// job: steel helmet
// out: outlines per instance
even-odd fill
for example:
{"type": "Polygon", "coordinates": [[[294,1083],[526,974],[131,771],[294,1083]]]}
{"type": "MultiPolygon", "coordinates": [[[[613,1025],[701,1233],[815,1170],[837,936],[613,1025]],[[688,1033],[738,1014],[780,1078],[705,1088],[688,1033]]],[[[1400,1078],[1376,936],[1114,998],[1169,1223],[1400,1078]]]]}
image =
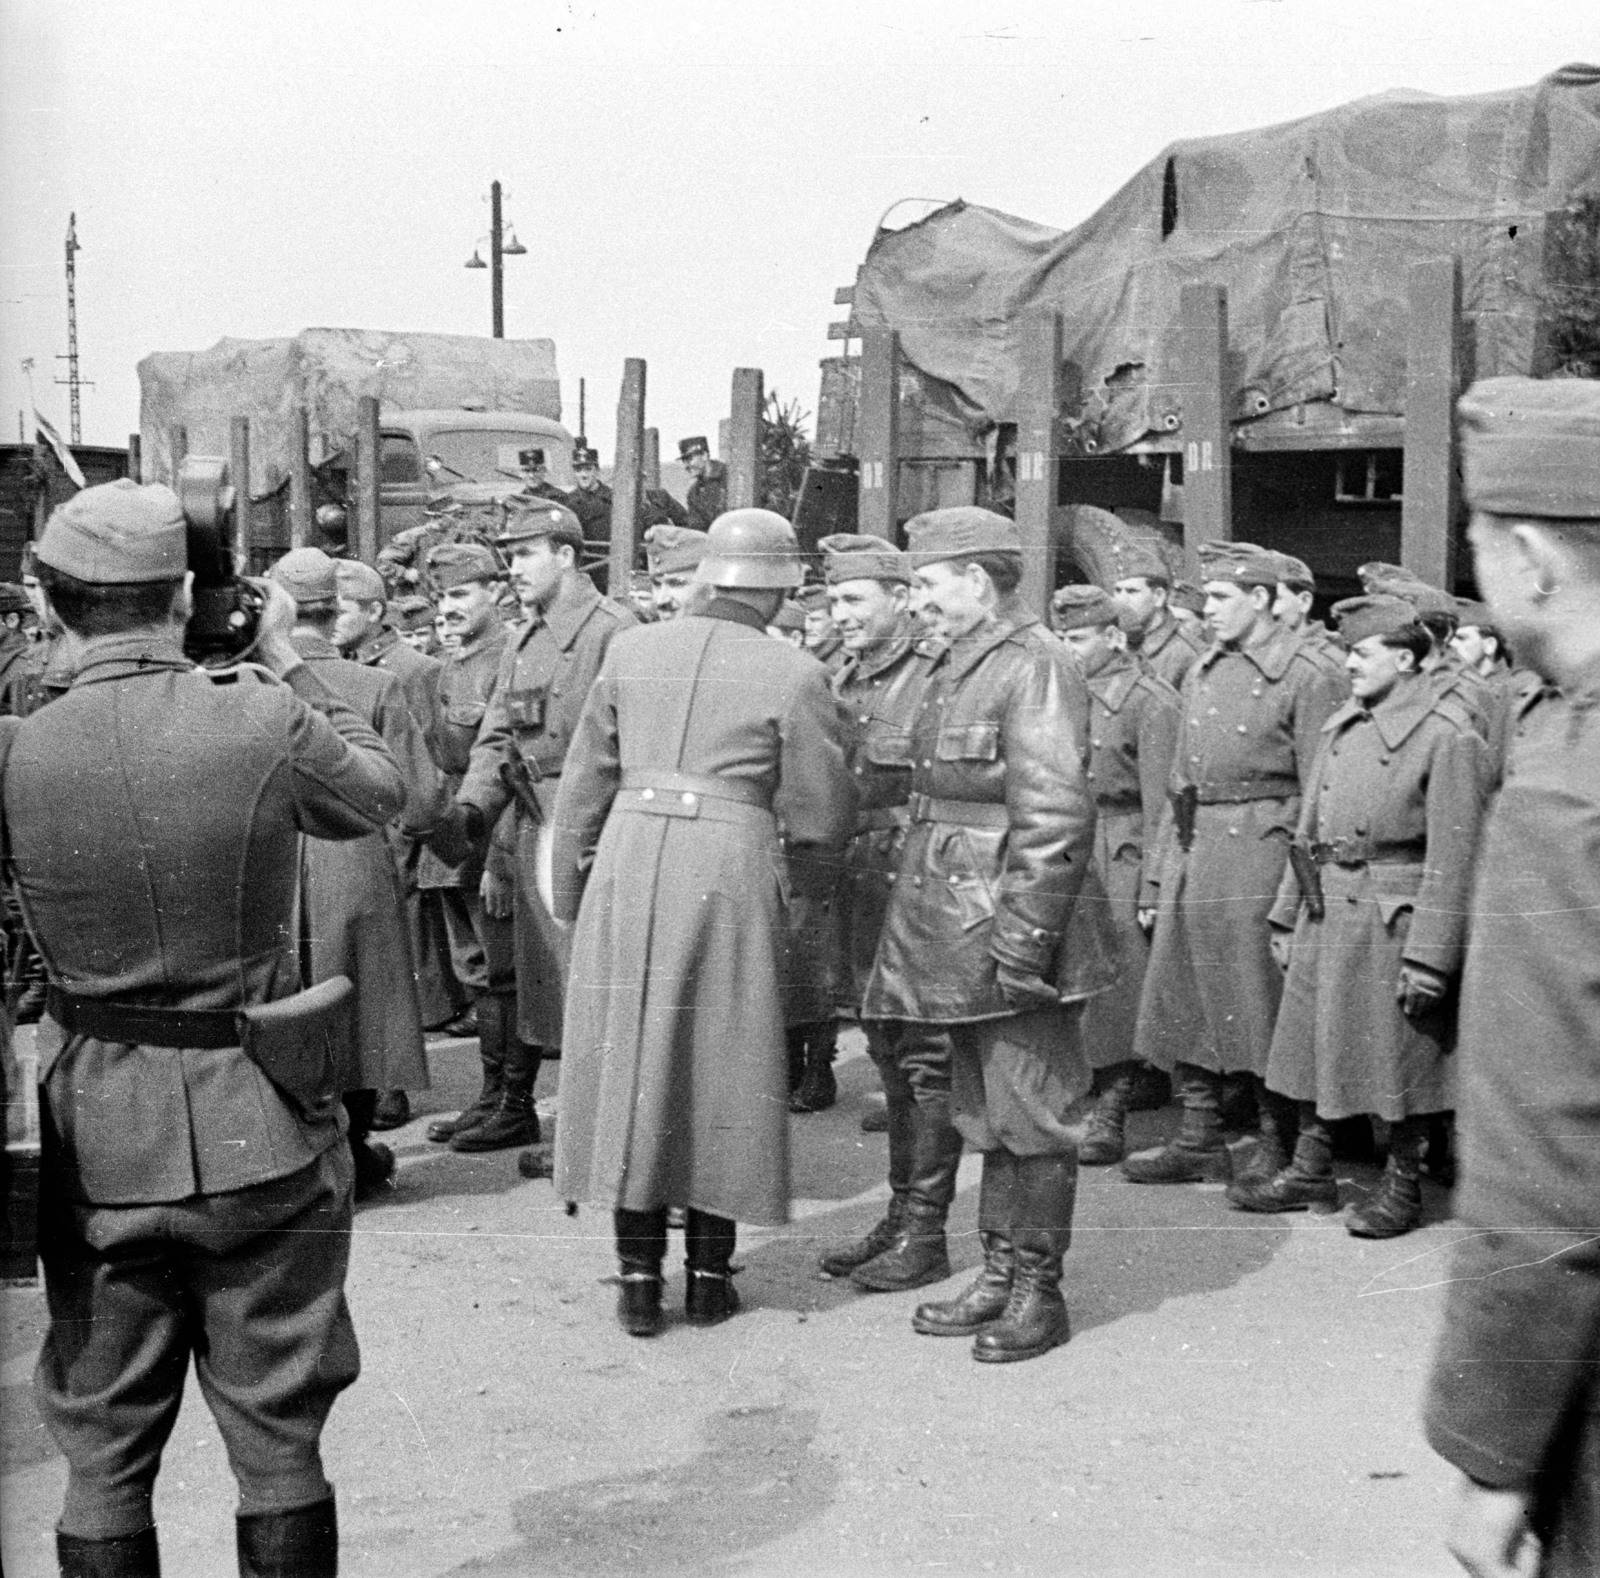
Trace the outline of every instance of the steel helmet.
{"type": "Polygon", "coordinates": [[[800,586],[804,576],[796,535],[790,523],[774,511],[756,508],[742,508],[723,513],[711,525],[704,555],[696,571],[696,582],[715,586],[751,589],[786,589],[800,586]]]}

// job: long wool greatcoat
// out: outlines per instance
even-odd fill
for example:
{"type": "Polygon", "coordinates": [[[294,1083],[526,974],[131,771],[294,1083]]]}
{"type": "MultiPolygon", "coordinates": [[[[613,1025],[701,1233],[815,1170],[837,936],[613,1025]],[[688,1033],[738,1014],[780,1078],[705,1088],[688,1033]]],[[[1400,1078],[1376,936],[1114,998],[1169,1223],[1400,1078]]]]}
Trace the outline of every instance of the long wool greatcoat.
{"type": "Polygon", "coordinates": [[[678,1203],[742,1221],[770,1225],[787,1221],[789,1204],[787,1082],[781,966],[786,938],[785,896],[792,874],[797,886],[831,885],[840,849],[852,829],[855,798],[845,761],[840,720],[824,671],[812,658],[768,637],[753,612],[718,598],[702,614],[624,632],[612,643],[577,727],[555,807],[554,888],[558,915],[575,919],[554,1181],[559,1195],[633,1210],[678,1203]],[[777,840],[780,820],[788,843],[787,870],[777,840]]]}
{"type": "MultiPolygon", "coordinates": [[[[522,763],[532,770],[542,820],[551,818],[567,751],[587,696],[612,637],[637,622],[630,610],[598,593],[587,577],[573,572],[548,606],[508,639],[459,794],[461,800],[478,806],[492,827],[513,799],[500,774],[501,763],[522,763]]],[[[516,869],[514,909],[518,1034],[523,1041],[557,1054],[564,1042],[562,1015],[567,979],[570,938],[554,921],[537,891],[539,824],[518,804],[512,811],[516,869]]]]}
{"type": "Polygon", "coordinates": [[[1286,872],[1270,923],[1294,931],[1293,953],[1267,1066],[1268,1087],[1299,1100],[1311,1100],[1326,1120],[1373,1113],[1390,1121],[1453,1108],[1452,1014],[1445,1006],[1414,1021],[1401,1013],[1396,996],[1402,962],[1427,967],[1449,978],[1459,972],[1465,941],[1466,912],[1479,826],[1494,771],[1491,756],[1464,707],[1436,699],[1425,676],[1401,682],[1372,712],[1352,700],[1326,724],[1296,832],[1298,843],[1335,845],[1345,858],[1320,865],[1326,916],[1319,922],[1306,913],[1292,872],[1286,872]]]}
{"type": "Polygon", "coordinates": [[[1268,917],[1283,877],[1289,844],[1322,726],[1348,693],[1344,674],[1330,659],[1279,625],[1261,644],[1243,650],[1214,644],[1186,675],[1180,692],[1181,716],[1169,791],[1194,783],[1199,794],[1192,848],[1181,849],[1170,802],[1163,819],[1155,870],[1159,891],[1157,917],[1135,1033],[1135,1054],[1170,1071],[1178,1061],[1220,1071],[1264,1072],[1282,989],[1282,974],[1271,956],[1268,917]]]}
{"type": "Polygon", "coordinates": [[[1600,1155],[1600,731],[1600,663],[1567,685],[1565,699],[1545,695],[1526,710],[1506,781],[1486,821],[1470,921],[1458,1044],[1462,1173],[1454,1205],[1466,1233],[1452,1246],[1447,1299],[1426,1408],[1427,1435],[1434,1449],[1481,1484],[1530,1493],[1535,1527],[1546,1544],[1542,1578],[1577,1578],[1600,1571],[1600,1155]]]}
{"type": "MultiPolygon", "coordinates": [[[[338,843],[309,838],[302,840],[301,930],[309,948],[311,985],[343,973],[355,985],[358,1044],[362,1088],[418,1090],[429,1086],[415,973],[400,877],[384,832],[338,843]]],[[[443,805],[441,780],[397,677],[387,671],[342,659],[332,644],[316,635],[297,631],[293,643],[317,678],[381,736],[405,778],[408,796],[398,824],[403,835],[425,834],[437,818],[443,805]]]]}
{"type": "Polygon", "coordinates": [[[1110,925],[1102,903],[1082,933],[1072,924],[1090,874],[1096,818],[1074,721],[1087,707],[1086,696],[1068,694],[1077,666],[1067,666],[1029,630],[990,619],[933,658],[912,734],[911,820],[875,962],[862,1003],[862,1017],[937,1023],[958,1023],[1010,1017],[1020,1011],[999,991],[996,961],[1050,981],[1065,1000],[1079,1000],[1107,987],[1116,963],[1101,928],[1110,925]]]}
{"type": "Polygon", "coordinates": [[[1156,889],[1149,868],[1164,807],[1178,724],[1178,694],[1169,684],[1124,654],[1087,679],[1091,700],[1089,781],[1098,807],[1095,866],[1105,887],[1123,971],[1113,988],[1090,999],[1084,1015],[1084,1045],[1092,1068],[1111,1066],[1132,1059],[1135,1022],[1151,943],[1138,923],[1138,910],[1155,907],[1156,889]]]}

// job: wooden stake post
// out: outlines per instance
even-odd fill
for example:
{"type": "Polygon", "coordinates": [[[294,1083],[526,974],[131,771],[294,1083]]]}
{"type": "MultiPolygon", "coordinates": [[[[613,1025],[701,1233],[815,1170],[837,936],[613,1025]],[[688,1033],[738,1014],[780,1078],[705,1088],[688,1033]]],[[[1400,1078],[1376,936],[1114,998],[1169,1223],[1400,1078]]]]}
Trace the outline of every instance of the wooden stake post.
{"type": "Polygon", "coordinates": [[[253,515],[250,486],[250,427],[248,418],[235,416],[230,424],[229,476],[234,490],[235,506],[235,550],[238,566],[248,572],[254,569],[251,557],[253,546],[253,515]]]}
{"type": "Polygon", "coordinates": [[[660,490],[660,437],[658,428],[646,427],[643,432],[641,468],[641,486],[643,491],[660,490]]]}
{"type": "Polygon", "coordinates": [[[295,407],[291,417],[290,496],[290,541],[293,548],[303,547],[311,543],[314,518],[312,498],[312,477],[309,455],[310,432],[308,411],[305,406],[295,407]]]}
{"type": "Polygon", "coordinates": [[[353,544],[356,558],[369,565],[374,565],[379,548],[380,477],[379,466],[379,402],[373,395],[358,398],[355,443],[356,475],[351,524],[354,528],[353,544]]]}
{"type": "Polygon", "coordinates": [[[1408,270],[1409,319],[1401,523],[1401,564],[1430,584],[1451,591],[1455,577],[1455,525],[1460,500],[1454,413],[1461,380],[1460,354],[1461,269],[1457,257],[1416,261],[1408,270]]]}
{"type": "Polygon", "coordinates": [[[899,347],[897,332],[885,329],[864,330],[858,415],[859,433],[858,457],[859,461],[858,531],[894,542],[897,524],[898,466],[899,347]]]}
{"type": "Polygon", "coordinates": [[[731,436],[727,505],[731,509],[759,507],[762,501],[763,472],[761,450],[762,411],[764,402],[764,379],[761,369],[736,368],[732,380],[731,436]]]}
{"type": "Polygon", "coordinates": [[[619,600],[627,599],[639,535],[646,387],[646,361],[636,358],[626,358],[617,412],[608,588],[611,596],[619,600]]]}
{"type": "Polygon", "coordinates": [[[1044,617],[1056,582],[1056,543],[1052,524],[1060,476],[1059,423],[1057,419],[1061,401],[1062,321],[1060,312],[1041,313],[1029,326],[1025,336],[1017,414],[1015,519],[1024,548],[1024,576],[1020,591],[1026,604],[1044,617]]]}
{"type": "Polygon", "coordinates": [[[1184,539],[1185,575],[1193,581],[1199,577],[1198,547],[1203,542],[1233,539],[1231,483],[1231,396],[1227,368],[1227,308],[1225,288],[1210,284],[1182,286],[1180,298],[1180,336],[1184,453],[1184,539]]]}

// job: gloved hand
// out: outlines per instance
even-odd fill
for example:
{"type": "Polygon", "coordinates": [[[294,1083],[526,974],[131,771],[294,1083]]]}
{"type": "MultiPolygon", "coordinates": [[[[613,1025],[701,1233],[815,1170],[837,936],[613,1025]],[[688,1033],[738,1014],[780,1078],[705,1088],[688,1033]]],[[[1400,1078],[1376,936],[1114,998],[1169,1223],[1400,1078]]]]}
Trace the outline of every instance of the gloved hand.
{"type": "Polygon", "coordinates": [[[1397,995],[1401,1011],[1410,1019],[1420,1018],[1438,1006],[1445,997],[1448,983],[1443,975],[1427,967],[1404,962],[1401,966],[1397,995]]]}
{"type": "Polygon", "coordinates": [[[1056,988],[1036,974],[1018,969],[1003,962],[997,962],[997,983],[1001,994],[1008,1006],[1021,1010],[1055,1005],[1061,1000],[1056,988]]]}
{"type": "Polygon", "coordinates": [[[1287,930],[1273,929],[1270,935],[1269,943],[1273,959],[1281,970],[1287,972],[1291,962],[1293,946],[1293,933],[1287,930]]]}
{"type": "Polygon", "coordinates": [[[483,838],[484,820],[482,812],[477,806],[461,802],[455,802],[428,835],[427,846],[446,865],[456,866],[468,859],[483,838]]]}

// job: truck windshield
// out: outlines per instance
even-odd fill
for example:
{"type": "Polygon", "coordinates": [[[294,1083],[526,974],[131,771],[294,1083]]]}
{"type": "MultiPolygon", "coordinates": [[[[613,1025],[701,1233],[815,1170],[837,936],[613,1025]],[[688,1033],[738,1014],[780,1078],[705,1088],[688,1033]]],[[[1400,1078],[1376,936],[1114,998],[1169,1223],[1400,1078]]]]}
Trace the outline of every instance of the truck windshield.
{"type": "Polygon", "coordinates": [[[437,456],[446,465],[470,480],[487,483],[503,480],[503,473],[516,474],[518,450],[529,447],[548,447],[548,441],[541,445],[541,435],[515,431],[477,430],[450,430],[434,432],[428,441],[429,453],[437,456]]]}

